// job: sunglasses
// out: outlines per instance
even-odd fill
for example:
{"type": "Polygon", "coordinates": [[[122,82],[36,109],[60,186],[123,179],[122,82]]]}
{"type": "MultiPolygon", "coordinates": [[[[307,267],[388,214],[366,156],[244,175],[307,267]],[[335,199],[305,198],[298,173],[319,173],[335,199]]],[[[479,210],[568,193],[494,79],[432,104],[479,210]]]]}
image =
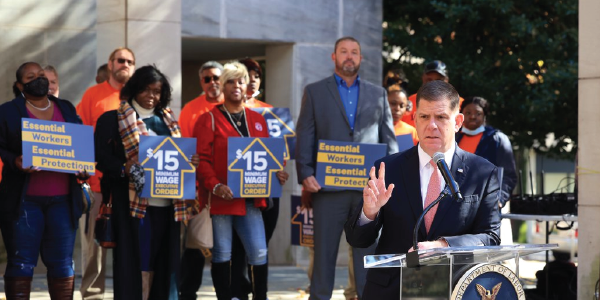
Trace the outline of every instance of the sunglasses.
{"type": "Polygon", "coordinates": [[[210,83],[212,81],[218,82],[219,78],[219,76],[214,75],[212,76],[207,76],[203,77],[204,83],[210,83]]]}
{"type": "Polygon", "coordinates": [[[125,64],[126,61],[129,65],[135,65],[135,62],[132,60],[121,58],[116,58],[117,62],[121,64],[125,64]]]}

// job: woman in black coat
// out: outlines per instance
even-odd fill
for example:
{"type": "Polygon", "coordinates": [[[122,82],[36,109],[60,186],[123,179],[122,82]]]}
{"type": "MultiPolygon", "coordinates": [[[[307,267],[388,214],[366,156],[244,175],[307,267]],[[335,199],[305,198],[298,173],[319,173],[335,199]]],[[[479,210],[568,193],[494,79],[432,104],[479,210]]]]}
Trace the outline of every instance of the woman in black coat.
{"type": "MultiPolygon", "coordinates": [[[[144,175],[138,162],[139,142],[139,135],[151,135],[180,137],[179,127],[172,112],[168,107],[171,97],[171,88],[167,79],[159,70],[152,66],[144,66],[136,71],[123,88],[120,95],[122,102],[118,109],[104,113],[98,120],[95,135],[95,140],[97,167],[103,174],[101,185],[104,203],[112,202],[113,221],[116,244],[113,254],[114,290],[114,300],[168,299],[177,300],[177,276],[179,267],[180,221],[188,220],[199,212],[198,200],[178,200],[158,198],[140,198],[139,193],[139,177],[144,175]]],[[[199,160],[196,154],[191,157],[191,163],[197,166],[199,160]]]]}
{"type": "MultiPolygon", "coordinates": [[[[12,87],[16,98],[0,106],[0,156],[4,164],[0,186],[0,225],[7,252],[8,261],[4,277],[4,286],[7,299],[29,299],[33,270],[37,263],[39,254],[48,270],[48,287],[51,299],[72,299],[74,278],[73,265],[73,250],[79,218],[82,213],[82,192],[77,180],[77,175],[39,170],[31,167],[23,168],[21,120],[27,118],[81,124],[74,107],[70,102],[47,95],[49,88],[49,82],[41,66],[33,61],[21,65],[16,72],[16,81],[12,87]]],[[[85,175],[79,174],[80,179],[87,179],[85,175]]]]}

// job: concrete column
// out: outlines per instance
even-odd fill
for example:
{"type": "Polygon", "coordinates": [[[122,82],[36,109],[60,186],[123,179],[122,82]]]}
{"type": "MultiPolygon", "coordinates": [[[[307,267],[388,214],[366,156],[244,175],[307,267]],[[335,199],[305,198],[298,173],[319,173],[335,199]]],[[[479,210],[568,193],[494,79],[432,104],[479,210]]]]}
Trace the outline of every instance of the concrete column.
{"type": "Polygon", "coordinates": [[[579,218],[578,273],[578,299],[593,299],[595,284],[599,278],[600,254],[600,235],[598,231],[600,227],[600,184],[600,150],[597,131],[600,126],[600,119],[597,115],[600,111],[600,54],[598,50],[600,46],[600,36],[597,30],[600,26],[600,18],[597,14],[600,10],[600,2],[593,0],[579,0],[579,90],[579,112],[578,123],[579,133],[578,182],[579,186],[578,199],[579,206],[578,211],[579,218]]]}
{"type": "Polygon", "coordinates": [[[166,1],[154,0],[99,0],[97,4],[97,66],[106,63],[111,52],[118,47],[128,47],[134,51],[136,58],[136,68],[149,64],[153,64],[167,76],[173,89],[171,107],[178,116],[181,106],[181,0],[166,1]]]}

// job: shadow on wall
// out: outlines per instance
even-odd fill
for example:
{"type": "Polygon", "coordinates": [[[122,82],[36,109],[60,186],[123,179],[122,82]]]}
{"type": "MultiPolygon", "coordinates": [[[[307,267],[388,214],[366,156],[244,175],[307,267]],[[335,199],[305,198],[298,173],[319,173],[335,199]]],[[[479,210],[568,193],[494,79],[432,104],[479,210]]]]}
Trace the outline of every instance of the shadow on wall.
{"type": "Polygon", "coordinates": [[[4,4],[0,10],[0,36],[2,36],[0,63],[0,104],[13,99],[12,86],[15,80],[16,69],[23,63],[29,61],[34,61],[43,65],[51,64],[57,69],[60,79],[60,97],[71,100],[74,104],[78,103],[85,90],[94,83],[96,68],[95,64],[96,44],[96,10],[95,1],[58,0],[46,2],[29,1],[11,2],[11,6],[4,4]]]}

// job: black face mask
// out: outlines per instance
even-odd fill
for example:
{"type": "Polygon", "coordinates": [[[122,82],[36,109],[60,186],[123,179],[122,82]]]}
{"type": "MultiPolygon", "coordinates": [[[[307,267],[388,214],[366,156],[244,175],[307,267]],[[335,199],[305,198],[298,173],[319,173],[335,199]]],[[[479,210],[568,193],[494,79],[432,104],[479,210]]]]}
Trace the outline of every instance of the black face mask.
{"type": "Polygon", "coordinates": [[[49,88],[49,82],[47,78],[45,77],[39,77],[25,84],[23,84],[23,92],[24,92],[31,95],[35,97],[40,97],[48,94],[49,88]]]}

